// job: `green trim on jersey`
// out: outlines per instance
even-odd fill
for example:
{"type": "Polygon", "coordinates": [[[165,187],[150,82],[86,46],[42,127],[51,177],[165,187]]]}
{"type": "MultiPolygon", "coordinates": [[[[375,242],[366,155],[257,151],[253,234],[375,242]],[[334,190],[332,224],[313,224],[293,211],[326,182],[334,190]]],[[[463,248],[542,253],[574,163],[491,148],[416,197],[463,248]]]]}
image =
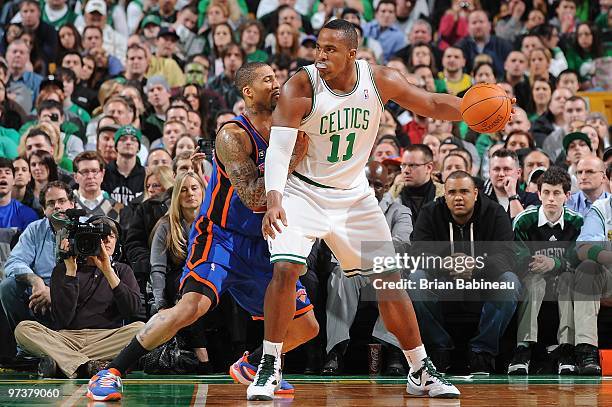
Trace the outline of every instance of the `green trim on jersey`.
{"type": "Polygon", "coordinates": [[[329,186],[318,183],[295,171],[293,171],[292,175],[294,175],[299,179],[311,185],[321,188],[332,189],[336,189],[333,187],[329,186]]]}
{"type": "Polygon", "coordinates": [[[382,110],[384,111],[385,108],[379,91],[375,82],[372,68],[368,62],[368,68],[369,72],[373,87],[374,87],[377,97],[381,105],[382,110]]]}
{"type": "Polygon", "coordinates": [[[356,60],[355,62],[355,66],[357,70],[357,79],[354,87],[349,93],[343,94],[339,94],[335,92],[327,85],[326,81],[321,78],[321,80],[329,92],[338,97],[347,97],[355,93],[359,86],[360,80],[360,70],[359,65],[356,60]]]}
{"type": "Polygon", "coordinates": [[[315,84],[310,72],[306,67],[304,67],[300,69],[302,69],[307,73],[309,81],[311,85],[312,91],[312,103],[310,111],[307,116],[303,118],[301,122],[303,123],[307,121],[312,116],[315,111],[316,103],[316,95],[315,84]]]}

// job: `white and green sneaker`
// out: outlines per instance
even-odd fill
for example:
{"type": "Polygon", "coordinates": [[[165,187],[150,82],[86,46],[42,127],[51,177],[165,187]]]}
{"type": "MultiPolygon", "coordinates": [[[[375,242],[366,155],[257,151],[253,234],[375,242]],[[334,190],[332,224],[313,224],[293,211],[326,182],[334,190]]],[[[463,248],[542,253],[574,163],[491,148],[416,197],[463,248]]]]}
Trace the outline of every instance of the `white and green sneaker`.
{"type": "Polygon", "coordinates": [[[460,394],[459,390],[439,373],[431,361],[429,357],[422,360],[423,366],[417,371],[410,371],[407,377],[407,385],[406,390],[409,395],[420,397],[443,398],[458,398],[460,394]]]}
{"type": "Polygon", "coordinates": [[[280,367],[280,362],[274,355],[264,354],[258,367],[257,373],[251,384],[247,387],[247,400],[252,401],[270,401],[274,399],[274,394],[280,387],[282,379],[282,375],[280,367]]]}

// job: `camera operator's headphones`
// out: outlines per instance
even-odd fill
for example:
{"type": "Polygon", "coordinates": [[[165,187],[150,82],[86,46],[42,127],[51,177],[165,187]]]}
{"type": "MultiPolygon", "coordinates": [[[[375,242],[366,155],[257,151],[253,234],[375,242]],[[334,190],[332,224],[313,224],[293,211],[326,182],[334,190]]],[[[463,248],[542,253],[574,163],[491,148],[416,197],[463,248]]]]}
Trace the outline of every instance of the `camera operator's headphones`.
{"type": "Polygon", "coordinates": [[[119,259],[121,258],[122,252],[121,239],[122,235],[122,229],[120,224],[115,220],[105,215],[95,215],[86,220],[91,223],[111,222],[117,230],[116,243],[114,252],[111,255],[111,263],[115,263],[119,259]]]}

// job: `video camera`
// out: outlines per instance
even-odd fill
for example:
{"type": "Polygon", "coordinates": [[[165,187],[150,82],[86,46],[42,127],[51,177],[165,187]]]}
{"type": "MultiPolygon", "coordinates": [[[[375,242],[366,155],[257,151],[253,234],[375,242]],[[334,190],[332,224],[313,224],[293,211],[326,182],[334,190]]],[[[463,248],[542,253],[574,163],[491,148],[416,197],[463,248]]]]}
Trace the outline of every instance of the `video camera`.
{"type": "Polygon", "coordinates": [[[86,257],[93,256],[98,256],[100,253],[101,240],[112,233],[111,227],[105,223],[93,223],[89,221],[81,222],[79,219],[87,214],[84,209],[69,209],[65,211],[63,222],[64,226],[57,234],[57,244],[59,261],[75,256],[83,261],[86,257]],[[69,250],[62,250],[60,244],[63,239],[68,239],[69,245],[69,250]]]}

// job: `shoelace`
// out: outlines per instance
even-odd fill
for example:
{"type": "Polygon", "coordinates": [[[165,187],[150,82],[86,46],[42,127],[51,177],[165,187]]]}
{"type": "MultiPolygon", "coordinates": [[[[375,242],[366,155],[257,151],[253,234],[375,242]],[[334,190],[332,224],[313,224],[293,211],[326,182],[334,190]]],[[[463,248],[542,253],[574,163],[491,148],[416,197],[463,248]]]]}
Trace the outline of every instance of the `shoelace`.
{"type": "Polygon", "coordinates": [[[423,368],[427,371],[430,376],[435,378],[443,384],[448,385],[450,386],[451,384],[448,380],[443,377],[441,373],[437,371],[430,358],[428,357],[423,360],[424,365],[423,368]]]}
{"type": "Polygon", "coordinates": [[[101,387],[115,387],[115,386],[120,384],[120,379],[116,376],[111,373],[108,373],[99,379],[100,388],[101,387]]]}
{"type": "Polygon", "coordinates": [[[268,380],[270,376],[274,375],[275,366],[275,358],[273,355],[263,354],[263,361],[260,369],[257,376],[257,380],[256,385],[259,386],[264,386],[268,380]]]}

